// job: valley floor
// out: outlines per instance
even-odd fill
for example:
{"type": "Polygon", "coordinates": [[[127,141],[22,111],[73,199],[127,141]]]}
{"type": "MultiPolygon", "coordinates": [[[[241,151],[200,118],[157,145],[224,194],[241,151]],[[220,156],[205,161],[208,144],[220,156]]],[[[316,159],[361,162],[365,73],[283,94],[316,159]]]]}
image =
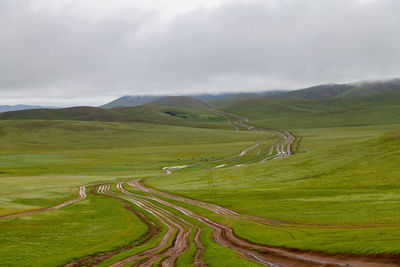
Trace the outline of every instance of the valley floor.
{"type": "Polygon", "coordinates": [[[393,159],[400,155],[400,132],[397,125],[309,129],[298,129],[290,131],[276,131],[250,127],[245,119],[226,113],[229,122],[233,127],[259,131],[235,131],[163,126],[150,126],[142,124],[60,122],[14,122],[0,125],[5,134],[0,140],[2,149],[0,203],[0,265],[11,266],[131,266],[174,266],[376,266],[400,266],[400,210],[399,164],[393,159]],[[28,129],[31,143],[21,142],[28,133],[18,129],[28,129]],[[101,146],[95,141],[102,137],[101,146]],[[11,153],[17,149],[24,152],[11,153]]]}

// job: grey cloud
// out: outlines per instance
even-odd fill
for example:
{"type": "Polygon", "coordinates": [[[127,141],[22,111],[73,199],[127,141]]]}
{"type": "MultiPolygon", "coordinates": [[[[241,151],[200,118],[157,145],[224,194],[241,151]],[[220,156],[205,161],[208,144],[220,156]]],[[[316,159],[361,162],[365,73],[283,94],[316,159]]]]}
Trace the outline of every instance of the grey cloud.
{"type": "Polygon", "coordinates": [[[46,12],[32,8],[32,1],[22,0],[2,0],[0,6],[0,98],[9,102],[32,98],[54,104],[67,102],[58,99],[72,99],[71,104],[87,103],[97,104],[104,99],[116,97],[125,94],[141,94],[270,90],[278,88],[296,88],[317,83],[353,81],[362,79],[400,76],[400,18],[397,13],[400,8],[400,2],[395,0],[374,1],[362,4],[352,0],[318,0],[277,1],[271,6],[262,1],[241,2],[229,1],[217,7],[205,9],[198,9],[175,17],[165,30],[154,29],[157,13],[151,13],[136,9],[129,10],[129,15],[91,19],[68,11],[46,12]]]}

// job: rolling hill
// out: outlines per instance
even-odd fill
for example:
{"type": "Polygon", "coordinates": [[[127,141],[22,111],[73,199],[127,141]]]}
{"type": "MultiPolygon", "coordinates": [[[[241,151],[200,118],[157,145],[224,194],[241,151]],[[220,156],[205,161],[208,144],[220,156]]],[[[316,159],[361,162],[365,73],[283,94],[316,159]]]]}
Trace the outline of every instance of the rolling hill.
{"type": "Polygon", "coordinates": [[[27,120],[31,119],[42,120],[68,120],[91,121],[99,121],[112,122],[116,121],[120,122],[137,121],[139,119],[132,117],[128,116],[108,110],[94,107],[80,106],[82,107],[76,107],[56,109],[35,109],[15,111],[5,112],[0,114],[0,120],[27,120]]]}
{"type": "Polygon", "coordinates": [[[150,123],[164,124],[180,126],[226,129],[233,129],[226,121],[224,117],[210,110],[176,107],[161,106],[152,104],[147,104],[140,106],[125,107],[110,109],[114,112],[125,115],[140,118],[142,121],[150,123]]]}
{"type": "Polygon", "coordinates": [[[255,123],[264,127],[282,129],[309,128],[347,126],[353,126],[400,123],[400,79],[396,79],[391,81],[371,82],[363,82],[354,84],[338,85],[323,85],[295,91],[281,93],[265,97],[258,97],[230,103],[220,108],[223,110],[249,117],[255,123]]]}
{"type": "MultiPolygon", "coordinates": [[[[78,120],[87,121],[115,121],[126,122],[133,121],[193,127],[218,128],[225,128],[229,127],[222,116],[213,112],[214,104],[220,109],[229,112],[248,117],[255,124],[266,128],[285,129],[351,126],[373,125],[380,124],[391,124],[400,122],[400,78],[386,81],[363,82],[344,84],[335,84],[321,85],[295,91],[266,94],[231,94],[224,98],[206,102],[199,99],[186,96],[170,96],[157,99],[142,97],[141,100],[146,101],[155,100],[144,105],[106,109],[91,107],[76,107],[60,109],[37,109],[7,112],[0,114],[0,119],[78,120]]],[[[210,95],[204,95],[208,100],[210,95]]]]}
{"type": "MultiPolygon", "coordinates": [[[[120,107],[137,106],[150,103],[154,101],[164,98],[169,97],[169,95],[150,95],[134,96],[126,95],[128,96],[123,96],[115,100],[101,106],[101,108],[115,108],[120,107]]],[[[231,96],[236,94],[234,93],[221,93],[219,94],[198,94],[184,95],[187,97],[204,101],[210,101],[219,99],[223,99],[231,96]]]]}
{"type": "Polygon", "coordinates": [[[189,97],[185,96],[170,96],[168,97],[162,98],[158,100],[151,102],[150,104],[161,106],[170,107],[186,108],[197,109],[209,109],[213,107],[212,105],[203,101],[189,97]]]}
{"type": "Polygon", "coordinates": [[[226,121],[224,117],[210,110],[208,104],[200,100],[192,99],[185,97],[173,97],[160,102],[160,105],[148,104],[139,106],[125,107],[109,109],[105,109],[94,107],[76,107],[57,109],[36,109],[15,111],[5,112],[0,114],[0,120],[63,120],[86,121],[121,122],[142,122],[201,128],[233,129],[226,121]],[[186,108],[179,106],[187,106],[186,108]]]}
{"type": "Polygon", "coordinates": [[[330,98],[352,96],[364,96],[371,95],[392,93],[396,92],[400,90],[400,77],[395,79],[378,81],[363,81],[354,83],[342,84],[329,84],[319,85],[303,89],[286,92],[279,93],[271,95],[272,98],[296,98],[315,99],[330,98]]]}
{"type": "Polygon", "coordinates": [[[0,114],[1,112],[14,111],[30,109],[51,108],[56,108],[54,107],[45,107],[41,106],[23,105],[0,105],[0,114]]]}
{"type": "Polygon", "coordinates": [[[155,101],[166,96],[147,96],[143,95],[145,96],[123,96],[108,103],[99,107],[104,108],[108,108],[106,109],[120,107],[133,106],[137,106],[149,103],[153,101],[155,101]]]}

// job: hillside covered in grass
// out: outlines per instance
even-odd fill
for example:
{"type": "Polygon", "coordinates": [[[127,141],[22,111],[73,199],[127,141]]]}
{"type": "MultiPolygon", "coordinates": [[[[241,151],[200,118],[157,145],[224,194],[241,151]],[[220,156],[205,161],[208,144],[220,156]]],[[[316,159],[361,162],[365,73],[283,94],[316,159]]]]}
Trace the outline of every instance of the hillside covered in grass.
{"type": "Polygon", "coordinates": [[[77,107],[54,109],[33,109],[14,111],[0,113],[0,120],[65,120],[90,121],[103,121],[110,122],[117,121],[122,122],[135,121],[139,120],[137,118],[131,117],[108,110],[103,109],[94,107],[87,107],[83,106],[81,107],[77,107]]]}
{"type": "Polygon", "coordinates": [[[34,109],[14,111],[0,113],[0,120],[64,120],[87,121],[120,122],[143,122],[159,124],[181,126],[203,128],[232,129],[234,128],[226,122],[226,118],[212,110],[212,105],[200,100],[181,96],[183,97],[169,97],[163,98],[150,104],[135,106],[106,109],[94,107],[76,107],[56,109],[34,109]]]}
{"type": "MultiPolygon", "coordinates": [[[[398,179],[400,172],[396,160],[400,155],[400,129],[398,124],[395,131],[389,126],[357,127],[301,130],[296,133],[303,137],[301,149],[298,153],[290,157],[265,163],[257,163],[237,168],[215,169],[212,174],[212,186],[207,180],[203,171],[178,173],[161,179],[155,178],[147,179],[146,184],[157,189],[194,199],[215,203],[238,212],[279,220],[300,223],[291,227],[265,226],[255,223],[237,222],[233,223],[234,230],[244,238],[271,245],[305,249],[322,250],[331,253],[353,253],[370,254],[386,252],[400,253],[398,245],[399,227],[400,213],[396,207],[400,204],[400,185],[398,179]],[[337,225],[331,229],[323,225],[337,225]]],[[[218,216],[214,214],[214,219],[219,220],[218,216]]]]}
{"type": "Polygon", "coordinates": [[[400,122],[400,80],[383,83],[364,83],[357,84],[352,87],[350,85],[334,86],[322,86],[301,90],[273,95],[266,97],[258,97],[230,103],[218,108],[226,111],[231,112],[246,116],[256,124],[264,127],[282,129],[310,128],[348,126],[357,126],[383,124],[391,124],[400,122]]]}
{"type": "Polygon", "coordinates": [[[145,122],[181,126],[211,128],[233,129],[233,127],[229,125],[224,117],[210,110],[175,107],[160,106],[156,105],[148,104],[146,105],[111,109],[111,110],[117,113],[138,118],[145,122]]]}

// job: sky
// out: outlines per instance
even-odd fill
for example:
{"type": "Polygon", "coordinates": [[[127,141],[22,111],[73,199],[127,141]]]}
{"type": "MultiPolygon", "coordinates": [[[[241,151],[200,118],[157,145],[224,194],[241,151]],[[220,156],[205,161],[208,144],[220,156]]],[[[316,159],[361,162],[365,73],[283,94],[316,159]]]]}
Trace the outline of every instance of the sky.
{"type": "Polygon", "coordinates": [[[0,0],[0,105],[31,104],[51,106],[100,105],[124,95],[188,94],[234,92],[252,92],[282,89],[296,89],[323,83],[342,83],[362,80],[400,77],[400,0],[186,0],[0,0]]]}

